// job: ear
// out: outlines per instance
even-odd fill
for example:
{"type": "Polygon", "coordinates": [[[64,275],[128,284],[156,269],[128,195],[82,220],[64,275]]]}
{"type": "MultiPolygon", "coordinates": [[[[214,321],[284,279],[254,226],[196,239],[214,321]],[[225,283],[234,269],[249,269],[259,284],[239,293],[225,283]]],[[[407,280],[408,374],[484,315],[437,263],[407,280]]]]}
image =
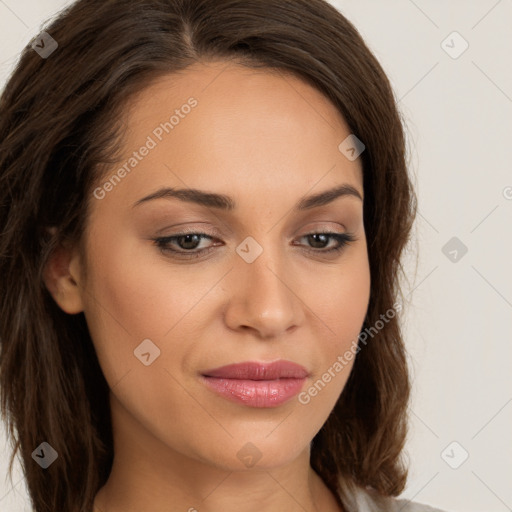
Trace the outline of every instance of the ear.
{"type": "Polygon", "coordinates": [[[78,248],[68,247],[60,244],[53,252],[48,261],[44,270],[43,277],[46,287],[56,302],[62,310],[69,314],[76,314],[83,311],[82,292],[82,283],[80,283],[81,267],[81,263],[78,248]]]}

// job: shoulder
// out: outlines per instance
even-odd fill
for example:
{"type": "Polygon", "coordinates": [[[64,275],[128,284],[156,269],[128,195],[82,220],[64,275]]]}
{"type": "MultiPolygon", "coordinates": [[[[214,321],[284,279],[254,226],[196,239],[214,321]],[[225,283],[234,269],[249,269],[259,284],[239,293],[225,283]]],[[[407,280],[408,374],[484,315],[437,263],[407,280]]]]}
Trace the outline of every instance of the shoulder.
{"type": "Polygon", "coordinates": [[[365,489],[361,487],[354,487],[342,498],[347,512],[446,512],[440,509],[424,504],[408,500],[391,497],[385,497],[370,489],[365,489]]]}
{"type": "Polygon", "coordinates": [[[428,505],[403,499],[396,499],[392,500],[396,503],[396,511],[407,512],[445,512],[445,511],[428,505]]]}

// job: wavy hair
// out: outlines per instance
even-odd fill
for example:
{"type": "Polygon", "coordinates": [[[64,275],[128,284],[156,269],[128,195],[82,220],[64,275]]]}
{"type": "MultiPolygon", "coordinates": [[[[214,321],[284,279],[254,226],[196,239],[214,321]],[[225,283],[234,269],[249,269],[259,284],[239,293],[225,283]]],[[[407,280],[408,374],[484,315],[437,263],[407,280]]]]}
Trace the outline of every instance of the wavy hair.
{"type": "MultiPolygon", "coordinates": [[[[35,512],[90,512],[95,495],[108,478],[113,462],[113,442],[107,385],[96,356],[83,314],[67,315],[56,304],[43,283],[43,272],[50,255],[61,243],[82,243],[93,189],[107,166],[114,162],[125,130],[123,113],[129,99],[159,77],[186,70],[193,63],[214,60],[234,61],[244,66],[294,74],[322,92],[340,112],[353,134],[363,141],[364,219],[371,275],[370,300],[363,328],[372,328],[402,293],[399,285],[400,259],[416,215],[416,198],[407,170],[405,139],[401,116],[388,78],[354,26],[334,7],[322,0],[79,0],[59,13],[44,28],[59,45],[46,59],[26,46],[0,97],[0,376],[1,410],[13,449],[8,473],[18,452],[35,512]],[[60,454],[56,462],[43,472],[32,459],[32,451],[45,440],[60,454]]],[[[312,440],[311,465],[336,495],[343,495],[339,480],[370,487],[387,496],[397,496],[405,486],[407,470],[401,457],[407,432],[407,407],[410,389],[406,355],[398,315],[391,318],[357,356],[348,381],[327,421],[312,440]]]]}

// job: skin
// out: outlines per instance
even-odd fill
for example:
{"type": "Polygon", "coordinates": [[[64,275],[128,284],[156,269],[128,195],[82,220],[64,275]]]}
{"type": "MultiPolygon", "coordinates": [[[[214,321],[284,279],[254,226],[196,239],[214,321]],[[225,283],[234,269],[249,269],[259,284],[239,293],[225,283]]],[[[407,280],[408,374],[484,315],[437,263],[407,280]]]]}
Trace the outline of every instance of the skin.
{"type": "MultiPolygon", "coordinates": [[[[293,205],[304,196],[349,183],[364,197],[361,160],[349,161],[337,147],[352,132],[333,105],[318,91],[297,78],[220,62],[198,63],[179,75],[162,77],[133,99],[126,109],[128,131],[123,150],[126,159],[143,144],[154,129],[192,96],[199,104],[102,199],[92,198],[83,256],[76,247],[60,248],[50,261],[44,279],[59,306],[69,314],[84,313],[98,357],[109,386],[115,446],[114,466],[107,482],[96,497],[94,512],[233,511],[250,512],[340,510],[332,494],[309,464],[311,440],[325,422],[348,379],[353,360],[306,405],[294,398],[277,408],[255,408],[231,402],[207,389],[198,379],[201,371],[237,362],[285,359],[303,365],[310,373],[303,390],[310,388],[356,340],[364,320],[370,296],[370,275],[363,219],[363,202],[355,196],[342,196],[327,205],[307,211],[293,212],[293,205]],[[238,204],[231,213],[174,199],[158,199],[133,207],[133,203],[163,187],[193,188],[230,195],[238,204]],[[170,247],[181,252],[213,247],[213,251],[196,259],[179,259],[161,251],[151,239],[175,234],[188,227],[197,233],[216,231],[215,239],[201,238],[196,244],[175,240],[170,247]],[[352,233],[357,238],[338,253],[324,254],[320,251],[337,246],[336,239],[313,240],[306,235],[325,232],[352,233]],[[235,250],[248,235],[254,238],[264,251],[253,263],[247,263],[235,250]],[[160,356],[146,367],[133,353],[143,339],[150,339],[160,350],[160,356]],[[262,456],[254,467],[247,467],[236,455],[250,441],[262,456]]],[[[105,175],[106,180],[120,167],[113,166],[105,175]]]]}

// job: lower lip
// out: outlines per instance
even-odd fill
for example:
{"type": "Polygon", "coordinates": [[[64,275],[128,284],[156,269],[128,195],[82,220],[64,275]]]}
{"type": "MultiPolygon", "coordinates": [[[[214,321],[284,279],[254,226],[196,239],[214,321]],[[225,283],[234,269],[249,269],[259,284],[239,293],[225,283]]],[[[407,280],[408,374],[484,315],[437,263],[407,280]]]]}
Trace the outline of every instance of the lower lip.
{"type": "Polygon", "coordinates": [[[263,408],[277,407],[284,403],[299,393],[306,379],[304,378],[289,378],[274,380],[252,380],[230,379],[202,376],[203,382],[212,390],[227,399],[250,407],[263,408]]]}

